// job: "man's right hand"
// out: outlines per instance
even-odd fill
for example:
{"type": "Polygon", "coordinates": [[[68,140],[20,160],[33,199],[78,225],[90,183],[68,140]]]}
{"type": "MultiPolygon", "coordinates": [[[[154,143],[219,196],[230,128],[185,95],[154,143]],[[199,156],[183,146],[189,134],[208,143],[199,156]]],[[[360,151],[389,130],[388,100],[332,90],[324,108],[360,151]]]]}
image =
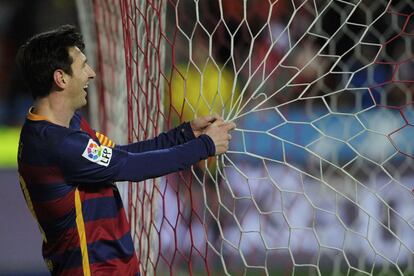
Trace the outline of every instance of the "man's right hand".
{"type": "Polygon", "coordinates": [[[213,141],[215,145],[216,150],[215,154],[218,155],[225,153],[228,149],[229,143],[230,138],[231,140],[231,134],[228,132],[232,130],[236,127],[235,123],[231,122],[225,122],[221,119],[215,121],[205,129],[204,134],[208,135],[213,141]]]}

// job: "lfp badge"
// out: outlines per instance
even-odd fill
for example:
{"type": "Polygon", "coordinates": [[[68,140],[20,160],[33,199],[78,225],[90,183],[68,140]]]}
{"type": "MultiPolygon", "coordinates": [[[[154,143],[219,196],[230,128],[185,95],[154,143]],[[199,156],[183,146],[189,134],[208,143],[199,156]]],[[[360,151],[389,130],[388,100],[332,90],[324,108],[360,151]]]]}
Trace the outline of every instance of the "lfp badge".
{"type": "Polygon", "coordinates": [[[101,155],[101,151],[102,152],[100,145],[99,147],[96,143],[89,143],[87,149],[87,154],[89,158],[93,160],[97,160],[101,155]]]}
{"type": "Polygon", "coordinates": [[[82,155],[85,158],[93,162],[103,166],[108,166],[110,162],[112,155],[112,149],[108,147],[104,146],[99,146],[94,140],[90,139],[89,139],[88,143],[82,155]]]}

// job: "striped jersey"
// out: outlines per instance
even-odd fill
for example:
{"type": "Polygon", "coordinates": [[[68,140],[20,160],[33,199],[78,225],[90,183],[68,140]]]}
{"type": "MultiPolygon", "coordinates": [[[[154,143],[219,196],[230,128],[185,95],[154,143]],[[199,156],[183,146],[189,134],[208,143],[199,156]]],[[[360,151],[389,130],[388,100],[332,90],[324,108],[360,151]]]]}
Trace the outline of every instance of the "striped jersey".
{"type": "Polygon", "coordinates": [[[32,214],[37,221],[43,238],[42,255],[52,275],[139,275],[139,265],[134,248],[129,225],[115,181],[138,181],[163,175],[187,168],[193,164],[215,154],[214,142],[206,134],[195,138],[190,125],[185,123],[150,140],[124,145],[116,145],[104,135],[93,131],[86,121],[76,112],[68,128],[51,123],[47,119],[30,111],[21,132],[18,155],[18,167],[21,187],[28,206],[32,214]]]}

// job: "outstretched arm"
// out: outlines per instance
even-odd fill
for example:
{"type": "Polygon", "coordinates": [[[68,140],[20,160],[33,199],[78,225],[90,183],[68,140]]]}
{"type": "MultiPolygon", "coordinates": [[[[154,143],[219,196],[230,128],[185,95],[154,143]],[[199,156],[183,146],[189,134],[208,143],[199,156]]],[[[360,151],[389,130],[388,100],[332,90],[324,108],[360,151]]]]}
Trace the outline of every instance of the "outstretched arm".
{"type": "Polygon", "coordinates": [[[190,123],[186,122],[168,131],[160,134],[154,138],[125,145],[120,145],[114,146],[118,149],[132,153],[138,153],[169,148],[190,141],[195,138],[194,134],[191,127],[190,123]]]}
{"type": "Polygon", "coordinates": [[[69,135],[65,138],[58,154],[60,158],[60,166],[67,182],[75,184],[95,184],[126,180],[129,181],[139,181],[164,175],[187,168],[199,161],[215,154],[215,146],[213,141],[208,135],[203,135],[186,143],[166,149],[156,150],[139,153],[131,153],[115,148],[111,148],[99,145],[87,135],[81,132],[77,132],[69,135]]]}
{"type": "Polygon", "coordinates": [[[192,120],[189,124],[188,122],[182,124],[175,128],[174,128],[167,132],[163,133],[152,139],[137,142],[126,145],[121,145],[115,146],[119,149],[132,153],[138,153],[150,151],[155,150],[165,149],[185,143],[190,141],[200,136],[206,128],[210,125],[216,120],[221,119],[218,115],[209,115],[192,120]]]}
{"type": "Polygon", "coordinates": [[[183,170],[210,156],[214,156],[215,152],[214,142],[206,135],[201,135],[200,137],[189,142],[166,149],[151,151],[140,153],[129,153],[125,163],[120,169],[119,173],[115,177],[115,181],[126,180],[139,181],[164,175],[174,172],[183,170]]]}
{"type": "Polygon", "coordinates": [[[217,154],[221,154],[227,151],[229,140],[232,138],[228,132],[236,126],[232,123],[226,123],[222,121],[216,121],[205,129],[204,133],[197,138],[185,143],[165,149],[156,150],[138,153],[131,153],[119,149],[99,145],[85,133],[80,131],[70,133],[63,141],[61,146],[57,155],[60,157],[60,166],[67,182],[75,184],[94,184],[125,180],[132,181],[139,181],[164,175],[187,168],[208,157],[217,154]]]}

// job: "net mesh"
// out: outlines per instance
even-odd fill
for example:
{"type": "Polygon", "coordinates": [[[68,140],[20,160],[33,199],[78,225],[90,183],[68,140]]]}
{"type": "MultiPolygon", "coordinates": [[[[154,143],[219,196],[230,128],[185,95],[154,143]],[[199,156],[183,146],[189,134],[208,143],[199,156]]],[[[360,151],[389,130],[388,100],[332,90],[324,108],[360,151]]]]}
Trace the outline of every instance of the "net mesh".
{"type": "Polygon", "coordinates": [[[410,139],[414,133],[414,108],[412,99],[414,59],[414,5],[412,1],[324,0],[235,1],[179,0],[137,1],[127,0],[78,1],[79,9],[94,17],[92,24],[84,20],[83,31],[92,30],[91,40],[96,41],[97,95],[99,125],[120,141],[135,141],[149,138],[183,121],[215,112],[237,124],[228,153],[193,166],[190,170],[141,183],[130,183],[125,191],[134,241],[143,274],[274,275],[411,275],[414,270],[414,203],[412,177],[414,150],[410,139]]]}

